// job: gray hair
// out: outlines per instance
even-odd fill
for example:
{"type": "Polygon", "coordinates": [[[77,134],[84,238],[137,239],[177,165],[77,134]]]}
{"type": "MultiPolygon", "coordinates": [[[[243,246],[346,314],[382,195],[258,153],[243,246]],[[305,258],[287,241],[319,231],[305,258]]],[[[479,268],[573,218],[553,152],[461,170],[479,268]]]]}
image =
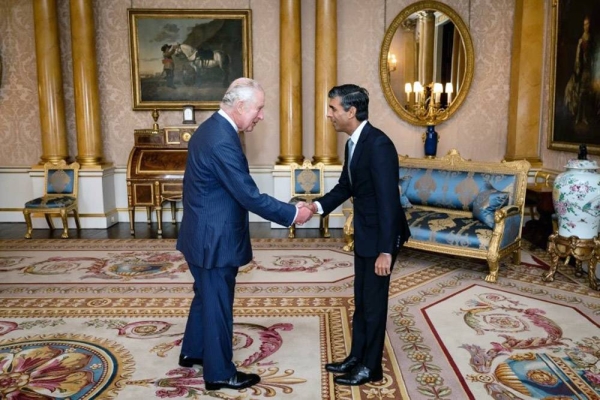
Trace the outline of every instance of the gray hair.
{"type": "Polygon", "coordinates": [[[261,85],[255,80],[248,78],[238,78],[232,82],[222,99],[221,104],[222,108],[224,106],[228,108],[232,107],[236,103],[240,101],[246,102],[254,99],[256,91],[264,91],[261,85]]]}

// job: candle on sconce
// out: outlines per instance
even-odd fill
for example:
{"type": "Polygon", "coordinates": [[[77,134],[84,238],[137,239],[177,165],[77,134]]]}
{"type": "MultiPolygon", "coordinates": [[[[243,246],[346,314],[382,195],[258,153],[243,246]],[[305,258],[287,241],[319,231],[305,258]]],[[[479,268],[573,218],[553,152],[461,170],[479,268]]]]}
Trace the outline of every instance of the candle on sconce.
{"type": "Polygon", "coordinates": [[[441,94],[443,91],[443,87],[441,83],[434,83],[433,88],[433,92],[435,95],[435,102],[436,104],[440,102],[441,94]]]}
{"type": "Polygon", "coordinates": [[[410,103],[410,94],[412,91],[411,83],[406,83],[405,86],[406,99],[407,103],[410,103]]]}
{"type": "Polygon", "coordinates": [[[420,82],[419,81],[415,81],[413,85],[413,87],[415,94],[415,102],[418,104],[421,100],[421,98],[423,94],[423,88],[420,82]]]}
{"type": "Polygon", "coordinates": [[[453,85],[451,82],[447,82],[446,85],[445,90],[447,94],[447,100],[448,106],[451,102],[453,91],[453,85]]]}

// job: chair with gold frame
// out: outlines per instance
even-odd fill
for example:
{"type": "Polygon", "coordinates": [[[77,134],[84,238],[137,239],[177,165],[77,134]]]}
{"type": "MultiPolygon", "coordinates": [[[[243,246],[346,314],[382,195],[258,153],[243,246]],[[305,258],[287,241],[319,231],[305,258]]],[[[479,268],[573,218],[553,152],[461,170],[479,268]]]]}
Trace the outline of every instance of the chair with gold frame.
{"type": "Polygon", "coordinates": [[[31,215],[33,213],[43,213],[49,228],[54,229],[54,225],[52,219],[52,215],[59,214],[62,220],[63,228],[62,238],[68,238],[68,223],[67,218],[69,213],[73,213],[77,229],[80,229],[80,224],[78,212],[78,203],[77,199],[78,191],[78,177],[80,165],[76,162],[69,164],[62,160],[57,163],[47,162],[44,166],[44,192],[43,196],[27,202],[24,207],[23,212],[27,226],[26,239],[31,239],[33,229],[31,215]]]}
{"type": "MultiPolygon", "coordinates": [[[[302,165],[295,163],[290,164],[291,172],[291,198],[290,203],[294,204],[302,201],[310,203],[315,199],[324,195],[324,164],[319,162],[313,165],[310,160],[305,160],[302,165]]],[[[320,230],[325,238],[330,238],[329,225],[329,215],[320,217],[320,230]]],[[[295,223],[289,227],[289,231],[288,238],[295,238],[295,223]]]]}

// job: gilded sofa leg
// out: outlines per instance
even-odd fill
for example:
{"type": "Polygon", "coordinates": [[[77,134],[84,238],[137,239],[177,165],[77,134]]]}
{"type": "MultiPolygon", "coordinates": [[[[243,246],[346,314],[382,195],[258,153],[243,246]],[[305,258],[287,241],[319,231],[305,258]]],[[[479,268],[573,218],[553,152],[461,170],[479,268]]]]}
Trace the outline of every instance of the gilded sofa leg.
{"type": "Polygon", "coordinates": [[[24,237],[27,239],[31,239],[32,237],[32,223],[30,211],[26,209],[24,209],[23,212],[27,227],[27,229],[26,233],[24,237]]]}
{"type": "Polygon", "coordinates": [[[289,228],[288,238],[293,239],[291,238],[295,238],[295,224],[292,224],[289,228]]]}
{"type": "Polygon", "coordinates": [[[494,261],[488,260],[489,271],[490,273],[486,276],[485,281],[487,282],[494,283],[497,281],[499,268],[499,264],[498,260],[494,261]]]}
{"type": "Polygon", "coordinates": [[[354,248],[354,242],[351,238],[345,237],[347,245],[343,246],[343,250],[347,252],[352,252],[354,248]]]}
{"type": "Polygon", "coordinates": [[[512,255],[513,264],[518,265],[522,264],[521,263],[521,252],[520,248],[516,250],[515,250],[512,255]]]}
{"type": "Polygon", "coordinates": [[[63,223],[63,232],[61,236],[63,238],[68,238],[68,228],[67,211],[64,209],[60,211],[62,223],[63,223]]]}

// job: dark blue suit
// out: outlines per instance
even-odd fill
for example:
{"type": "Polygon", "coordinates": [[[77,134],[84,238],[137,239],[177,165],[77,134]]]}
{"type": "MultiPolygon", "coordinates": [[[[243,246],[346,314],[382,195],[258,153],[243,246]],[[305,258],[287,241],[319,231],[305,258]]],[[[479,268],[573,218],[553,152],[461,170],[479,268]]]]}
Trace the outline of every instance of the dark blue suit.
{"type": "Polygon", "coordinates": [[[252,261],[252,251],[249,232],[249,211],[284,226],[291,226],[297,211],[294,206],[277,200],[260,192],[250,175],[248,164],[237,133],[233,127],[223,116],[216,113],[199,126],[189,142],[187,163],[183,183],[183,218],[178,236],[177,247],[184,255],[194,279],[194,297],[191,307],[182,346],[182,353],[190,357],[204,359],[204,380],[217,381],[227,379],[234,375],[236,370],[232,360],[232,329],[235,280],[238,268],[252,261]]]}
{"type": "Polygon", "coordinates": [[[355,303],[351,355],[357,357],[361,363],[373,371],[381,371],[381,367],[386,325],[390,276],[379,276],[375,274],[375,261],[380,253],[388,253],[392,255],[392,268],[399,250],[411,234],[400,202],[398,183],[399,164],[397,152],[393,143],[383,132],[367,123],[362,130],[351,161],[350,169],[352,181],[350,181],[347,164],[348,150],[347,145],[344,166],[338,183],[328,194],[317,200],[321,204],[324,214],[328,214],[349,198],[353,196],[354,216],[355,276],[354,289],[355,303]]]}

